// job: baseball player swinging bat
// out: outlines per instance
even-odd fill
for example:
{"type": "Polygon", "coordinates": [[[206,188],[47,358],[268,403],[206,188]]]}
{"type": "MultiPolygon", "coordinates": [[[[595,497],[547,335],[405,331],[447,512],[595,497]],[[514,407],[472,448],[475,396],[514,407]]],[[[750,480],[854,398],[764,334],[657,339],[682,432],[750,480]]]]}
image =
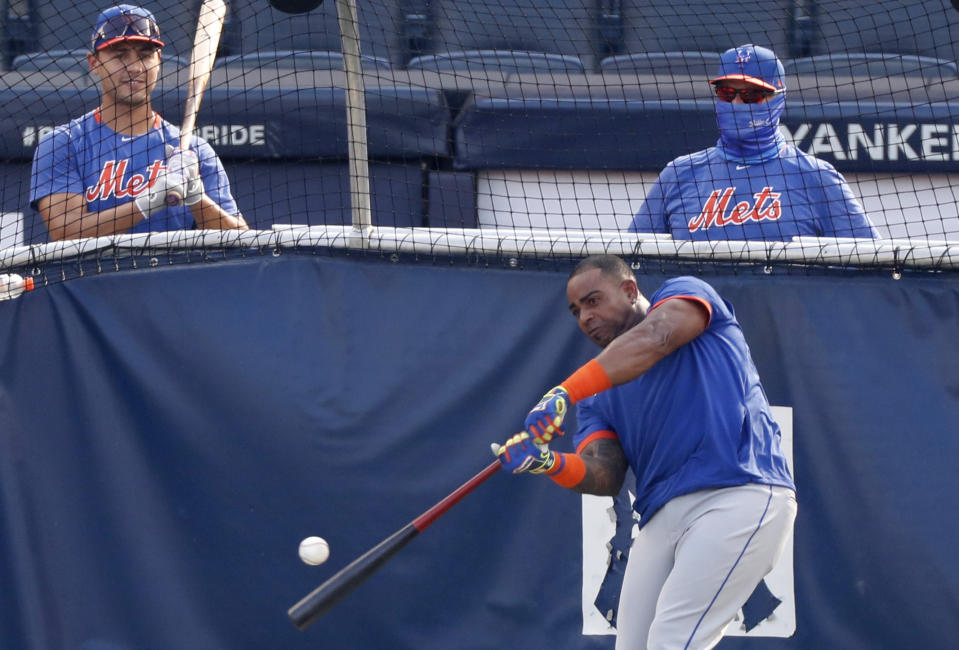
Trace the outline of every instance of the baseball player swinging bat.
{"type": "MultiPolygon", "coordinates": [[[[226,13],[226,5],[224,0],[204,0],[200,9],[189,66],[189,84],[184,115],[180,131],[180,148],[185,151],[190,149],[191,139],[202,97],[210,77],[222,31],[226,13]]],[[[169,206],[178,206],[184,199],[178,192],[170,192],[165,200],[169,206]]]]}
{"type": "Polygon", "coordinates": [[[298,629],[304,630],[355,589],[402,549],[415,537],[458,502],[500,469],[503,465],[496,459],[484,469],[417,518],[356,559],[294,605],[288,611],[288,616],[298,629]]]}

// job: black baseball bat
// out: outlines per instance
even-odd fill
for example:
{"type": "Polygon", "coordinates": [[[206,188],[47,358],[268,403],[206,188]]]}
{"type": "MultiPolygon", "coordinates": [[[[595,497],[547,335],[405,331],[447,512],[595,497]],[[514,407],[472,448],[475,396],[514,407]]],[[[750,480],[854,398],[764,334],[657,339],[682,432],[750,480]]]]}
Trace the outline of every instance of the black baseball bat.
{"type": "Polygon", "coordinates": [[[290,608],[287,613],[294,625],[302,632],[367,579],[418,535],[449,509],[500,469],[501,463],[496,459],[484,469],[421,515],[350,563],[290,608]]]}

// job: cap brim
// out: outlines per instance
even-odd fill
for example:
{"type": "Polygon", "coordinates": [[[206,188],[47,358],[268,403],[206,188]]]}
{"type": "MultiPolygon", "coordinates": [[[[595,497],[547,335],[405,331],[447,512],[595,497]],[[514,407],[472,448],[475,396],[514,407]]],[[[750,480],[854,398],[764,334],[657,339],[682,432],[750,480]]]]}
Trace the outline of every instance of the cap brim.
{"type": "Polygon", "coordinates": [[[712,79],[709,83],[714,84],[720,81],[731,80],[741,81],[753,84],[773,92],[780,90],[767,82],[755,77],[743,74],[728,74],[712,79]]]}
{"type": "Polygon", "coordinates": [[[151,43],[159,47],[165,46],[164,42],[148,36],[138,36],[132,35],[119,37],[105,41],[96,46],[95,51],[99,51],[116,43],[125,41],[144,42],[151,43]]]}

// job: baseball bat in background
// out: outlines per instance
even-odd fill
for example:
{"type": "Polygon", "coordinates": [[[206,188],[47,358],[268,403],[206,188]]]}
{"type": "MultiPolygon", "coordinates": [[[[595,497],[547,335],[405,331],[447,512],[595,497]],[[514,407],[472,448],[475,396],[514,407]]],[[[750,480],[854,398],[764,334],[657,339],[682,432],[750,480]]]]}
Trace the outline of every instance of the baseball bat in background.
{"type": "MultiPolygon", "coordinates": [[[[192,135],[203,94],[210,78],[224,23],[226,12],[225,0],[204,0],[200,9],[189,65],[189,83],[183,120],[180,131],[180,148],[184,150],[190,149],[192,135]]],[[[184,198],[177,192],[170,192],[166,198],[167,205],[178,206],[184,198]]]]}
{"type": "Polygon", "coordinates": [[[454,505],[501,468],[500,460],[496,460],[424,513],[346,566],[289,609],[288,616],[299,630],[303,631],[367,579],[418,535],[454,505]]]}

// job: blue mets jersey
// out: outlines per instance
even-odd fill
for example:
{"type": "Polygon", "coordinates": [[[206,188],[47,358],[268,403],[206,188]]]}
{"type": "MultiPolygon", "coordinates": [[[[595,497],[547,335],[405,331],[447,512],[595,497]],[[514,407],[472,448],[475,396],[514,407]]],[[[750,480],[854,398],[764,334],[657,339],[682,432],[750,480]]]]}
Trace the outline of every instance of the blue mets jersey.
{"type": "Polygon", "coordinates": [[[710,310],[709,325],[700,336],[673,352],[635,380],[577,402],[578,430],[573,439],[577,448],[595,438],[616,435],[636,477],[634,509],[641,515],[640,527],[672,498],[700,490],[756,483],[795,488],[781,445],[781,433],[774,419],[742,331],[731,306],[708,284],[693,277],[680,277],[667,281],[650,297],[652,311],[668,299],[693,299],[710,310]]]}
{"type": "Polygon", "coordinates": [[[876,238],[878,234],[843,177],[831,164],[804,153],[792,145],[782,145],[779,156],[757,164],[746,165],[725,159],[715,147],[677,158],[666,167],[648,193],[643,204],[631,223],[630,232],[671,233],[674,239],[708,240],[747,240],[788,241],[795,236],[876,238]]]}
{"type": "MultiPolygon", "coordinates": [[[[130,136],[116,133],[99,119],[99,113],[95,110],[64,125],[59,126],[40,140],[32,163],[30,203],[35,210],[39,199],[57,193],[82,194],[90,212],[98,212],[132,200],[152,186],[161,170],[165,169],[166,147],[179,145],[179,129],[157,116],[153,127],[146,135],[130,136]]],[[[206,195],[228,213],[239,214],[230,190],[229,180],[217,156],[209,144],[198,138],[193,138],[194,150],[199,158],[200,172],[206,195]]],[[[136,224],[129,232],[163,231],[193,228],[195,222],[189,208],[182,205],[160,211],[136,224]]]]}

